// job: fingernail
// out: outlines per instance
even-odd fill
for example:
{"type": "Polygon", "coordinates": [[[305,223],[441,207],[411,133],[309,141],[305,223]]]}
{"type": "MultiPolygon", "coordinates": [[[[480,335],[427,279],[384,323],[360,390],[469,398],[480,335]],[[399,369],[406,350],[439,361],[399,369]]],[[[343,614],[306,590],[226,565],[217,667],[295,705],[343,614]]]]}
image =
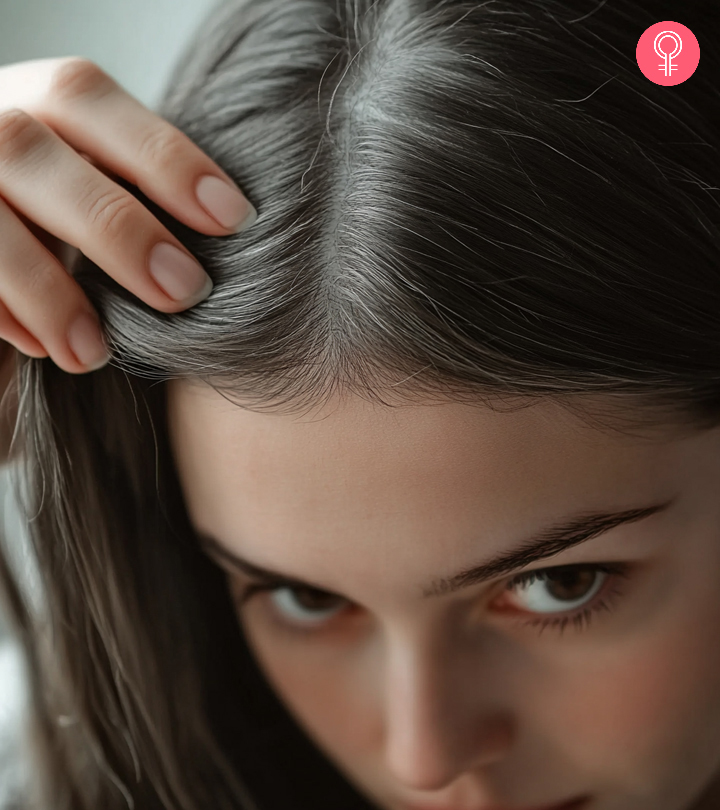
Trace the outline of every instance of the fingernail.
{"type": "Polygon", "coordinates": [[[237,233],[249,227],[257,220],[257,213],[254,207],[237,189],[217,177],[206,175],[199,180],[196,186],[196,196],[203,208],[222,226],[237,233]]]}
{"type": "Polygon", "coordinates": [[[149,268],[152,276],[168,295],[176,301],[184,303],[189,307],[207,298],[213,288],[213,282],[198,262],[185,253],[169,243],[160,242],[151,250],[149,268]]]}
{"type": "Polygon", "coordinates": [[[110,355],[104,343],[99,323],[90,313],[84,312],[75,319],[68,331],[68,341],[72,350],[81,364],[85,366],[90,370],[96,370],[106,365],[109,361],[110,355]]]}

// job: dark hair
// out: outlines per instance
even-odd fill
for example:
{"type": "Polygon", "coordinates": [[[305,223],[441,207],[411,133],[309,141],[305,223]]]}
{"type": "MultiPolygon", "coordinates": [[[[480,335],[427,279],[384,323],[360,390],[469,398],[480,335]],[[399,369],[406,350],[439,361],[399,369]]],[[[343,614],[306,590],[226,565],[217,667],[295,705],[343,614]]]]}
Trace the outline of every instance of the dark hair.
{"type": "Polygon", "coordinates": [[[159,112],[202,147],[241,186],[260,214],[255,226],[233,237],[208,237],[181,225],[126,181],[127,185],[203,263],[216,284],[210,298],[184,313],[164,314],[144,304],[84,257],[73,270],[102,317],[114,358],[108,367],[87,375],[68,375],[47,359],[22,358],[15,376],[20,403],[15,445],[21,452],[20,492],[42,586],[42,600],[32,600],[5,561],[1,567],[5,595],[26,651],[31,679],[40,806],[57,810],[300,808],[353,810],[368,805],[301,732],[254,665],[220,571],[200,551],[177,480],[166,424],[166,380],[177,378],[205,383],[255,409],[290,413],[347,392],[384,402],[454,400],[492,407],[523,406],[548,397],[622,425],[673,420],[705,429],[720,422],[720,346],[718,69],[711,5],[697,2],[682,13],[699,40],[703,58],[691,79],[672,88],[653,84],[636,67],[635,46],[644,29],[667,16],[669,5],[619,0],[599,4],[574,0],[252,0],[215,7],[176,69],[159,112]]]}

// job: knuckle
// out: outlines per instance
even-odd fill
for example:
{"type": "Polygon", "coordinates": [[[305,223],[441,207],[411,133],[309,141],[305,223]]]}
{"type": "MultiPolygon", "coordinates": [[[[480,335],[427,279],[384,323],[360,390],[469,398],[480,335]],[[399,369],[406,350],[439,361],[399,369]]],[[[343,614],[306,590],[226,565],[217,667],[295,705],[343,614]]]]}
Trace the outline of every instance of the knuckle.
{"type": "Polygon", "coordinates": [[[152,128],[146,132],[140,143],[139,149],[141,159],[156,166],[176,167],[181,159],[187,156],[187,145],[182,135],[172,127],[167,125],[152,128]]]}
{"type": "Polygon", "coordinates": [[[46,138],[46,134],[41,124],[25,111],[18,109],[11,109],[0,113],[0,162],[24,157],[35,150],[46,138]]]}
{"type": "Polygon", "coordinates": [[[111,240],[119,238],[130,229],[130,220],[136,216],[136,200],[121,190],[112,189],[86,198],[81,204],[82,213],[93,232],[111,240]]]}
{"type": "Polygon", "coordinates": [[[99,97],[111,91],[115,86],[115,81],[95,63],[85,57],[70,57],[59,60],[53,68],[49,83],[48,92],[52,97],[69,100],[85,96],[99,97]]]}

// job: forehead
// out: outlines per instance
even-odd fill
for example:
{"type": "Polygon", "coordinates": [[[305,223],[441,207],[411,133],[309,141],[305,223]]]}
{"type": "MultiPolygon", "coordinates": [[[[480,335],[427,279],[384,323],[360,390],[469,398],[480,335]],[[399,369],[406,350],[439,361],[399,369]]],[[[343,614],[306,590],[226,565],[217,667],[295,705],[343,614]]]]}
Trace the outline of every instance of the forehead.
{"type": "Polygon", "coordinates": [[[288,537],[309,542],[341,535],[443,536],[451,519],[453,534],[463,535],[515,515],[520,522],[526,514],[528,528],[581,508],[601,508],[654,497],[674,487],[683,464],[691,464],[687,439],[663,431],[643,438],[595,428],[550,400],[505,412],[458,403],[390,407],[355,398],[337,401],[310,415],[294,416],[260,413],[244,409],[210,388],[173,380],[168,386],[168,422],[174,455],[194,524],[224,537],[288,537]]]}

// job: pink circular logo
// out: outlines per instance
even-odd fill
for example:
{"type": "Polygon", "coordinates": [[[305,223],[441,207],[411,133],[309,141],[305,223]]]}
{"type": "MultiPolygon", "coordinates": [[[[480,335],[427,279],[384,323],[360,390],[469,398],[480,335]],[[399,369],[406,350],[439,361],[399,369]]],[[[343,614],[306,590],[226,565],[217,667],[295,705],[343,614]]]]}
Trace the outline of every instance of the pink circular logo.
{"type": "Polygon", "coordinates": [[[636,57],[639,68],[646,78],[659,85],[670,86],[679,84],[685,81],[696,71],[700,58],[700,49],[698,41],[691,30],[682,24],[671,21],[662,21],[651,26],[644,31],[637,44],[636,57]]]}

